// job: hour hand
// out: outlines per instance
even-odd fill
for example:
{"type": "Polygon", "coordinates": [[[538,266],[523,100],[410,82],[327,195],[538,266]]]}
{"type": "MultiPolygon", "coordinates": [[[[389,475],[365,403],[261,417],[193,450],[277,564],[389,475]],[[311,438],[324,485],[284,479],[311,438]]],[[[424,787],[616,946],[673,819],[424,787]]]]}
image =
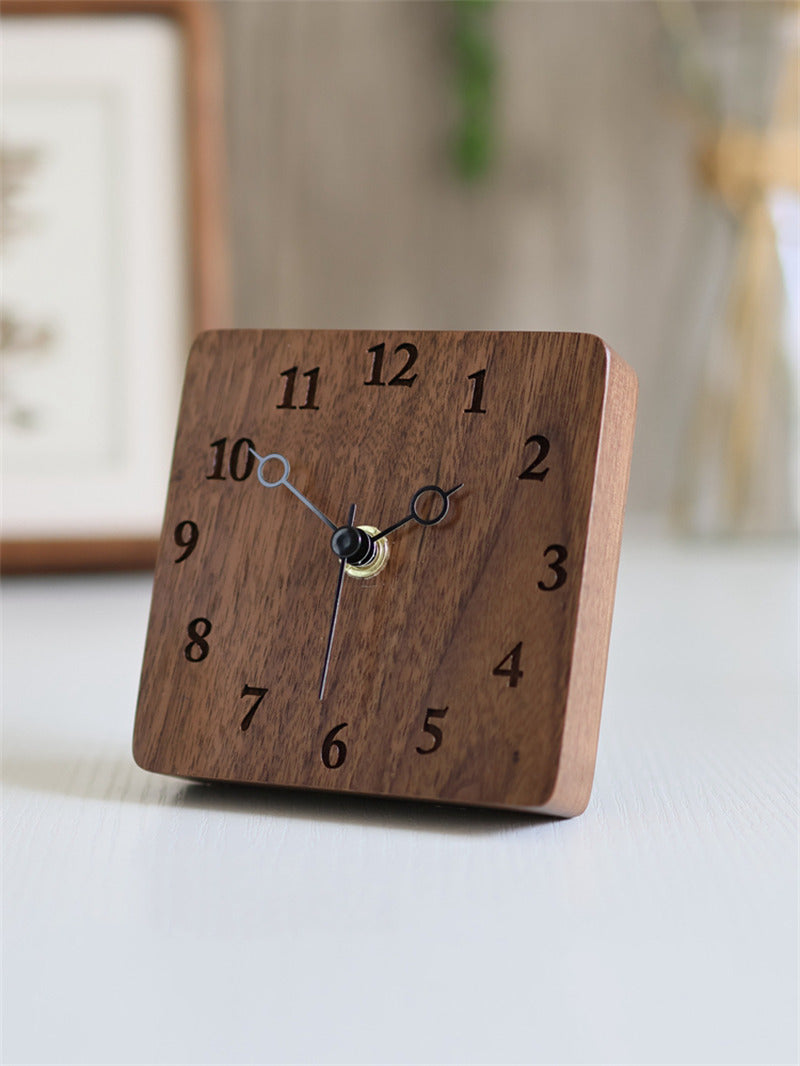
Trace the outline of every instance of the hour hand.
{"type": "Polygon", "coordinates": [[[257,477],[260,483],[267,488],[275,488],[283,484],[291,492],[310,510],[322,521],[335,532],[338,527],[300,492],[288,479],[290,471],[289,461],[283,456],[277,453],[272,453],[262,458],[251,446],[249,450],[258,461],[257,477]],[[280,478],[274,481],[268,480],[263,473],[263,466],[272,459],[283,464],[283,472],[280,478]]]}
{"type": "Polygon", "coordinates": [[[460,483],[447,492],[437,485],[426,485],[415,492],[410,503],[409,513],[402,519],[378,533],[372,538],[373,542],[378,540],[412,520],[423,526],[431,526],[443,520],[449,510],[449,497],[464,485],[460,483]],[[431,517],[426,518],[421,516],[417,509],[420,498],[427,493],[434,493],[441,500],[441,506],[438,513],[431,517]]]}

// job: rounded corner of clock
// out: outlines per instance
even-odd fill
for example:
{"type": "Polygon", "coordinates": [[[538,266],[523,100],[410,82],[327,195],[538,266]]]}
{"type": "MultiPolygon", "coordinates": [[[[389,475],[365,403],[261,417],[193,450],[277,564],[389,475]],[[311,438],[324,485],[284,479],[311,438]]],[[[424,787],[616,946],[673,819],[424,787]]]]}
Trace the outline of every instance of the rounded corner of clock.
{"type": "Polygon", "coordinates": [[[604,366],[607,373],[615,358],[619,358],[613,348],[604,338],[597,334],[588,332],[580,334],[581,339],[586,348],[588,358],[600,361],[604,366]]]}
{"type": "Polygon", "coordinates": [[[555,817],[566,819],[579,816],[584,813],[588,806],[591,796],[591,789],[589,792],[575,797],[570,802],[554,802],[549,805],[547,813],[555,817]]]}
{"type": "Polygon", "coordinates": [[[588,333],[583,335],[587,340],[591,341],[593,346],[591,356],[600,359],[604,366],[606,376],[616,375],[622,377],[635,393],[638,388],[638,377],[633,369],[605,339],[594,333],[588,333]]]}
{"type": "Polygon", "coordinates": [[[188,360],[190,361],[197,357],[197,355],[218,343],[222,331],[218,329],[205,329],[196,334],[193,339],[189,351],[188,360]]]}
{"type": "Polygon", "coordinates": [[[154,771],[153,761],[150,757],[139,728],[135,724],[132,741],[131,752],[135,764],[145,771],[154,771]]]}
{"type": "Polygon", "coordinates": [[[566,818],[578,816],[586,810],[591,797],[594,774],[594,762],[591,766],[577,765],[572,761],[565,762],[562,751],[562,760],[547,799],[539,807],[540,813],[566,818]]]}
{"type": "Polygon", "coordinates": [[[523,809],[533,814],[548,817],[554,817],[564,819],[572,818],[581,815],[588,806],[591,794],[591,789],[587,792],[579,794],[569,795],[562,793],[556,788],[550,796],[544,801],[540,801],[534,804],[525,805],[523,809]]]}

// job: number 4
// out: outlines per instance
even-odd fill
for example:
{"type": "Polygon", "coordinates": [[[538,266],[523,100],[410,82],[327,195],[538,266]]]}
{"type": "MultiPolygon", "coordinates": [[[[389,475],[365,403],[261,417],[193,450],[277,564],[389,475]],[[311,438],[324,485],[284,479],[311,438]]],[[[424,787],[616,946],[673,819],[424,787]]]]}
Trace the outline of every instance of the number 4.
{"type": "Polygon", "coordinates": [[[522,642],[519,642],[492,671],[493,676],[505,676],[509,678],[508,683],[509,687],[516,687],[520,678],[524,676],[523,672],[520,668],[520,661],[522,642]],[[510,665],[507,667],[504,666],[510,659],[510,665]]]}

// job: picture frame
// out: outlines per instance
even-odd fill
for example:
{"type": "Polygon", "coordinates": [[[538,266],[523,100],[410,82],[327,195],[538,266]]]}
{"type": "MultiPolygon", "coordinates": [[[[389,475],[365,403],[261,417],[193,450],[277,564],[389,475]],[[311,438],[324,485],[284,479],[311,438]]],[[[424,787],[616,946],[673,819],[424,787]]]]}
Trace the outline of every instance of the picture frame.
{"type": "Polygon", "coordinates": [[[163,510],[183,366],[193,334],[228,324],[229,276],[225,219],[220,39],[213,6],[201,0],[7,0],[0,7],[4,23],[2,133],[4,206],[0,251],[4,260],[0,336],[3,440],[2,533],[0,568],[4,573],[149,568],[154,564],[163,510]]]}

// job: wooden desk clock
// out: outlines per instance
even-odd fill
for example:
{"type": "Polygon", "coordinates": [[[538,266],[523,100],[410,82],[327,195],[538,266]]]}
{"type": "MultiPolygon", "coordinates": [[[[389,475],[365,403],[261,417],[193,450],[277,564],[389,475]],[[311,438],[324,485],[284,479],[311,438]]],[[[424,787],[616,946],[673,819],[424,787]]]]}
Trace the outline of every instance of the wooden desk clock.
{"type": "Polygon", "coordinates": [[[134,735],[134,759],[146,770],[195,779],[263,784],[574,815],[588,803],[593,775],[636,404],[636,375],[599,338],[586,334],[241,330],[204,333],[189,355],[154,587],[134,735]]]}

